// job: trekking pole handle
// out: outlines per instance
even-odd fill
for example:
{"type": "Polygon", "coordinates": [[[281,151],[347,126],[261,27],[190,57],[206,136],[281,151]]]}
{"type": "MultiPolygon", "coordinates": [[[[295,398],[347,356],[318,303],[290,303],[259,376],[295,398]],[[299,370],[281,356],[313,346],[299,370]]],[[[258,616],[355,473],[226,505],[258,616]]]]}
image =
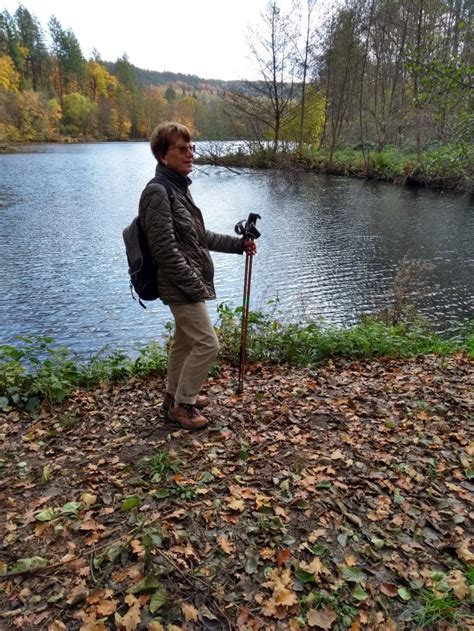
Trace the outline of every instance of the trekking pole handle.
{"type": "Polygon", "coordinates": [[[245,238],[254,240],[260,237],[261,233],[257,228],[256,225],[257,220],[262,218],[257,213],[250,213],[247,219],[242,220],[236,224],[235,228],[235,232],[245,238]]]}

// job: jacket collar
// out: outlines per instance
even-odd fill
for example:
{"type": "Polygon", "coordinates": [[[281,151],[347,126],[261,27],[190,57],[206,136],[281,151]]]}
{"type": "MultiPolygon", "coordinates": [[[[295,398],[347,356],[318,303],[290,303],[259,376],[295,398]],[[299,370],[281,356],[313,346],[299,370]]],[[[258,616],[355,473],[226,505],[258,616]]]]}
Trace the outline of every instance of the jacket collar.
{"type": "Polygon", "coordinates": [[[155,171],[155,175],[165,176],[167,178],[181,190],[185,193],[188,193],[187,188],[191,185],[192,181],[189,177],[181,175],[175,171],[168,168],[160,162],[158,162],[155,171]]]}

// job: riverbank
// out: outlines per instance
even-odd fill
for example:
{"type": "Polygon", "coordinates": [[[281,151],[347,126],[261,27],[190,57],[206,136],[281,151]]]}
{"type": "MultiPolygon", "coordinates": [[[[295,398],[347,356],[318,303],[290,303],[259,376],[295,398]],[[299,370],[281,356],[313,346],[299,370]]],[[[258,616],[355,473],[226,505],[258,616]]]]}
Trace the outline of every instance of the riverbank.
{"type": "MultiPolygon", "coordinates": [[[[272,157],[269,150],[241,151],[229,154],[219,147],[220,143],[216,141],[212,149],[198,152],[195,162],[199,164],[225,167],[229,168],[278,169],[288,172],[299,170],[324,174],[378,180],[405,186],[417,186],[461,192],[474,192],[474,148],[469,146],[449,145],[441,146],[425,151],[419,158],[414,153],[389,147],[380,152],[371,149],[364,154],[361,150],[348,147],[335,150],[331,157],[327,150],[306,150],[302,156],[285,150],[272,157]]],[[[53,142],[60,144],[84,144],[116,141],[99,141],[92,139],[62,137],[53,142]]],[[[0,147],[0,154],[18,153],[28,144],[3,143],[0,147]]],[[[144,140],[127,142],[147,142],[144,140]]]]}
{"type": "Polygon", "coordinates": [[[92,390],[77,389],[64,404],[43,408],[36,417],[15,408],[0,415],[2,482],[7,512],[1,540],[2,628],[69,629],[244,629],[363,629],[468,628],[474,579],[468,527],[472,501],[472,446],[468,421],[472,409],[473,361],[461,352],[448,356],[427,355],[405,359],[338,359],[314,368],[252,363],[242,395],[235,395],[236,368],[223,363],[205,385],[212,402],[207,411],[210,427],[196,435],[167,425],[159,414],[165,379],[159,375],[137,376],[117,383],[103,382],[92,390]]]}
{"type": "Polygon", "coordinates": [[[474,192],[474,148],[446,145],[427,150],[419,158],[414,153],[400,150],[393,147],[387,147],[382,151],[367,150],[364,154],[360,149],[348,148],[337,149],[331,156],[326,149],[315,151],[307,150],[301,155],[291,152],[280,152],[274,157],[269,150],[241,151],[230,154],[205,152],[203,156],[196,159],[197,163],[234,168],[280,169],[288,173],[295,170],[311,171],[317,173],[378,180],[403,185],[423,186],[439,190],[450,190],[462,192],[474,192]]]}

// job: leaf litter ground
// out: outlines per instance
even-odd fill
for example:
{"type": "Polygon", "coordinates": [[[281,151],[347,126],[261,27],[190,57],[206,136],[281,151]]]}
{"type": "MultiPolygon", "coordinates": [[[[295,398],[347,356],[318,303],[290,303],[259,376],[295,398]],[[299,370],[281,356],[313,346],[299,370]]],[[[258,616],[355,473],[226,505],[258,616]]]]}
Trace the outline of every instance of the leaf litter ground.
{"type": "Polygon", "coordinates": [[[225,366],[207,384],[209,429],[193,434],[165,423],[160,412],[164,383],[161,376],[77,391],[67,402],[34,418],[16,409],[2,415],[0,429],[3,438],[2,485],[0,628],[62,630],[143,629],[176,631],[180,629],[468,629],[471,623],[468,603],[473,591],[469,525],[472,518],[472,457],[473,363],[464,354],[446,358],[431,356],[407,360],[337,362],[315,369],[260,365],[250,366],[243,395],[234,394],[235,370],[225,366]]]}

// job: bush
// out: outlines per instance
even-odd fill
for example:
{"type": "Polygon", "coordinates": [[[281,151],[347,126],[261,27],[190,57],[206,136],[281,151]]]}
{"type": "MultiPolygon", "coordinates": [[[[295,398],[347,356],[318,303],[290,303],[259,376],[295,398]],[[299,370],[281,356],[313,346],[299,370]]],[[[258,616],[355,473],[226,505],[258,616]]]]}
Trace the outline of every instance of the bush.
{"type": "Polygon", "coordinates": [[[166,351],[155,342],[151,342],[146,346],[138,349],[138,356],[134,361],[120,350],[110,352],[103,348],[86,363],[79,362],[78,357],[63,346],[55,347],[53,339],[48,337],[18,337],[18,346],[6,345],[0,346],[0,409],[15,405],[24,407],[30,411],[37,407],[43,398],[50,405],[63,401],[76,387],[91,387],[103,381],[118,381],[134,375],[142,375],[154,372],[162,374],[166,366],[166,351]]]}
{"type": "MultiPolygon", "coordinates": [[[[426,353],[448,354],[462,349],[472,353],[473,339],[472,331],[467,328],[451,339],[446,339],[428,330],[423,321],[416,319],[412,322],[404,321],[393,325],[376,318],[365,318],[357,325],[347,329],[332,327],[324,327],[319,323],[297,324],[284,324],[262,311],[250,313],[247,346],[247,354],[249,361],[264,361],[302,365],[316,364],[335,357],[354,358],[367,357],[406,357],[426,353]]],[[[218,309],[220,320],[217,331],[221,345],[221,357],[236,364],[239,360],[241,308],[233,309],[226,305],[220,305],[218,309]]]]}
{"type": "MultiPolygon", "coordinates": [[[[447,339],[429,331],[423,321],[416,319],[412,322],[404,320],[394,324],[377,318],[365,318],[357,325],[347,329],[324,327],[322,323],[286,324],[280,321],[273,302],[273,312],[254,311],[249,314],[247,353],[249,362],[287,363],[301,366],[314,365],[336,357],[345,358],[405,357],[428,353],[447,354],[462,350],[474,357],[474,321],[459,330],[457,334],[447,339]]],[[[85,364],[79,362],[76,356],[64,347],[54,347],[52,338],[32,338],[20,337],[18,346],[8,345],[0,346],[0,410],[18,405],[32,412],[43,399],[50,405],[60,402],[78,387],[91,387],[103,381],[117,381],[136,375],[144,376],[153,373],[164,374],[167,361],[166,349],[153,341],[139,349],[137,358],[133,360],[121,351],[108,352],[105,348],[85,364]]],[[[223,304],[218,306],[219,322],[217,330],[221,348],[220,359],[235,364],[239,363],[242,309],[223,304]]]]}

